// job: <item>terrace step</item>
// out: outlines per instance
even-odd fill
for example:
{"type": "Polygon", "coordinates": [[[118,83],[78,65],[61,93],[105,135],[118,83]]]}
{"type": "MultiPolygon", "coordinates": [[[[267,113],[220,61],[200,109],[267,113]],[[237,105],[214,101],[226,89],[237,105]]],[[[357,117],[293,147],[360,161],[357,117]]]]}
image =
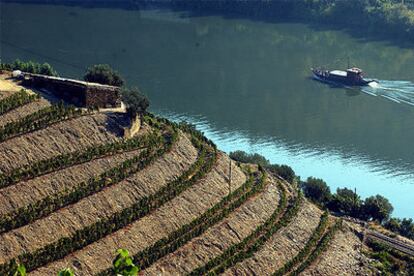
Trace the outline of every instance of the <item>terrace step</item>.
{"type": "MultiPolygon", "coordinates": [[[[216,166],[203,178],[185,191],[150,214],[134,222],[128,226],[88,246],[67,256],[63,259],[52,263],[33,271],[31,275],[53,275],[63,267],[72,267],[77,275],[93,275],[111,267],[116,248],[127,248],[132,256],[152,245],[159,240],[166,237],[184,225],[191,222],[217,203],[228,194],[228,188],[229,158],[225,155],[219,154],[216,166]]],[[[246,181],[246,177],[240,169],[233,164],[232,171],[232,187],[236,189],[246,181]]]]}
{"type": "Polygon", "coordinates": [[[153,193],[180,175],[194,163],[197,157],[197,152],[186,136],[181,135],[176,144],[171,151],[156,161],[150,166],[142,170],[125,180],[113,185],[74,204],[55,212],[49,216],[22,227],[0,235],[0,263],[4,263],[9,260],[27,252],[33,252],[64,237],[71,237],[75,232],[130,206],[143,197],[153,193]]]}
{"type": "Polygon", "coordinates": [[[82,150],[91,146],[101,144],[118,141],[120,137],[119,121],[122,116],[115,117],[100,113],[87,116],[83,116],[54,124],[47,128],[25,134],[5,141],[0,144],[0,173],[4,173],[16,168],[24,166],[37,161],[48,159],[61,154],[82,150]]]}
{"type": "Polygon", "coordinates": [[[283,264],[292,258],[303,248],[317,226],[322,213],[320,209],[310,203],[305,201],[297,215],[286,227],[282,228],[269,239],[260,250],[255,253],[252,257],[248,258],[225,271],[224,275],[252,275],[254,273],[258,275],[270,275],[279,268],[283,266],[283,264]]]}
{"type": "Polygon", "coordinates": [[[42,98],[38,100],[24,105],[10,111],[0,116],[0,128],[9,123],[14,122],[21,119],[26,116],[35,112],[51,105],[49,101],[48,101],[43,98],[42,98]]]}
{"type": "Polygon", "coordinates": [[[142,273],[145,275],[151,275],[164,274],[175,275],[188,273],[205,264],[210,260],[220,255],[228,248],[232,245],[240,242],[266,220],[270,217],[273,212],[277,207],[280,195],[276,184],[271,182],[263,192],[248,201],[232,213],[224,220],[210,228],[200,236],[195,238],[182,247],[158,261],[142,273]]]}

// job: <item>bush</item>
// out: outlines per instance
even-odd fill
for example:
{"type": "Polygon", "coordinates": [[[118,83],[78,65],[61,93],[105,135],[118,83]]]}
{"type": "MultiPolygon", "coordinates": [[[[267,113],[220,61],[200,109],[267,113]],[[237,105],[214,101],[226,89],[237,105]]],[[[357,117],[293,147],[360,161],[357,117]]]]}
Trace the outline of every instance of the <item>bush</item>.
{"type": "Polygon", "coordinates": [[[321,179],[310,177],[309,177],[306,182],[302,182],[302,188],[305,194],[305,196],[318,203],[322,204],[323,207],[326,204],[331,200],[332,196],[330,189],[326,182],[321,179]]]}
{"type": "Polygon", "coordinates": [[[116,86],[120,87],[124,85],[124,81],[117,71],[115,71],[107,64],[97,64],[99,65],[94,65],[88,68],[84,76],[84,80],[88,82],[100,83],[100,84],[116,86]]]}
{"type": "Polygon", "coordinates": [[[130,88],[122,88],[121,93],[122,101],[126,104],[127,108],[127,112],[128,112],[130,116],[134,117],[138,114],[140,114],[145,113],[147,109],[149,106],[149,101],[147,97],[141,93],[139,89],[137,88],[128,89],[130,88]]]}

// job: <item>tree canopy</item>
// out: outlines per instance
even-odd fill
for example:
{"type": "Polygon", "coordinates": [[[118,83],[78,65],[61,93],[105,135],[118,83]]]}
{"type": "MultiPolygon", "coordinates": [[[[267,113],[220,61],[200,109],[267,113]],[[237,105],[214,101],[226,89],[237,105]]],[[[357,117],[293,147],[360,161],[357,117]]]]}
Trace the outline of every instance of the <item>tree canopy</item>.
{"type": "Polygon", "coordinates": [[[89,82],[93,82],[102,84],[116,86],[120,87],[124,85],[124,81],[123,79],[118,72],[113,69],[107,64],[99,64],[91,66],[87,69],[87,70],[84,76],[84,80],[89,82]]]}
{"type": "Polygon", "coordinates": [[[129,115],[133,117],[139,114],[145,113],[147,109],[149,106],[149,101],[147,97],[141,93],[141,91],[137,88],[131,88],[131,89],[123,87],[121,91],[122,100],[126,105],[127,111],[129,115]]]}

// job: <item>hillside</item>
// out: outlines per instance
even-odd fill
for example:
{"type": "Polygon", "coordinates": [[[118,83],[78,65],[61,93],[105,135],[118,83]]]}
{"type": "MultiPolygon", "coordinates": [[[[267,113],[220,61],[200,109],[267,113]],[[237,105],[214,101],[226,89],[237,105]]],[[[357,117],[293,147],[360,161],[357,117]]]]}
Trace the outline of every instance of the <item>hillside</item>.
{"type": "MultiPolygon", "coordinates": [[[[213,143],[187,125],[174,123],[147,114],[143,119],[143,125],[138,133],[130,139],[123,139],[122,131],[127,115],[123,113],[72,110],[68,107],[51,108],[52,104],[40,96],[5,110],[0,117],[0,275],[13,275],[18,263],[23,263],[31,275],[55,275],[62,268],[71,267],[77,275],[111,275],[112,261],[118,248],[127,249],[141,269],[141,275],[172,275],[220,273],[227,275],[282,275],[286,274],[321,275],[368,275],[377,273],[370,260],[363,252],[369,250],[361,241],[361,227],[354,223],[334,217],[306,200],[293,182],[289,183],[277,175],[251,164],[239,164],[217,149],[213,143]],[[23,124],[30,119],[31,125],[23,124]]],[[[3,75],[0,79],[0,102],[23,89],[18,83],[14,83],[3,75]]]]}

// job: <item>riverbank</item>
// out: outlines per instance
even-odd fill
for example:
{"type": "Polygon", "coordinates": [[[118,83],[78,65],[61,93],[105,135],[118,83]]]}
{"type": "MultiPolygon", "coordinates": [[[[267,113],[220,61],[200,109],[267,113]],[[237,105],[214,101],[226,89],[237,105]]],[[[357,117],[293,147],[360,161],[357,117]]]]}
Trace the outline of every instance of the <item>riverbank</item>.
{"type": "Polygon", "coordinates": [[[414,37],[414,3],[410,1],[387,0],[383,1],[375,0],[350,0],[346,1],[336,0],[323,1],[313,0],[299,0],[295,1],[283,0],[259,0],[245,1],[223,0],[206,0],[194,1],[172,0],[94,0],[83,1],[79,0],[66,0],[62,1],[48,0],[7,0],[3,2],[30,4],[46,4],[76,6],[91,8],[118,8],[128,10],[134,9],[138,10],[142,9],[167,8],[190,12],[190,16],[211,15],[220,15],[228,17],[239,17],[272,22],[276,21],[318,24],[324,26],[345,29],[354,36],[371,36],[396,42],[411,42],[414,37]]]}

